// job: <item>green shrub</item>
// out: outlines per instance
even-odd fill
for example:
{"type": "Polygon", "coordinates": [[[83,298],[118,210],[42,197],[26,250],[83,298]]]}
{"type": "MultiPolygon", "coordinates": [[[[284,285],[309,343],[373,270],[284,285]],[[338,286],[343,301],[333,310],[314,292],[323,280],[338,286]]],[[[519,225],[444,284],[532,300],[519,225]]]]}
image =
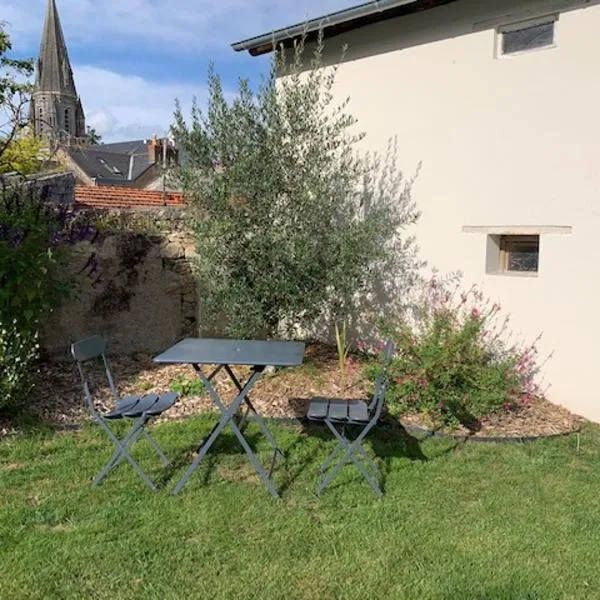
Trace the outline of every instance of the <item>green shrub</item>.
{"type": "Polygon", "coordinates": [[[37,334],[30,331],[20,332],[16,322],[4,322],[0,321],[0,409],[8,409],[17,408],[21,403],[25,394],[29,391],[30,377],[39,346],[37,339],[37,334]]]}
{"type": "Polygon", "coordinates": [[[527,403],[541,392],[535,380],[538,373],[536,342],[526,347],[508,343],[508,318],[499,318],[500,306],[484,299],[483,293],[474,288],[465,293],[449,293],[434,280],[428,287],[428,296],[413,319],[404,319],[394,326],[383,324],[380,328],[384,335],[393,339],[398,348],[390,369],[389,404],[399,412],[415,411],[426,413],[435,421],[453,425],[460,423],[474,428],[481,417],[500,410],[511,410],[527,403]]]}
{"type": "Polygon", "coordinates": [[[88,236],[91,230],[84,221],[64,206],[50,203],[36,192],[33,186],[15,180],[10,183],[2,182],[0,186],[0,329],[2,331],[0,357],[0,409],[17,405],[25,399],[29,390],[31,368],[39,350],[38,333],[41,317],[61,302],[69,290],[69,280],[66,274],[67,247],[88,236]]]}

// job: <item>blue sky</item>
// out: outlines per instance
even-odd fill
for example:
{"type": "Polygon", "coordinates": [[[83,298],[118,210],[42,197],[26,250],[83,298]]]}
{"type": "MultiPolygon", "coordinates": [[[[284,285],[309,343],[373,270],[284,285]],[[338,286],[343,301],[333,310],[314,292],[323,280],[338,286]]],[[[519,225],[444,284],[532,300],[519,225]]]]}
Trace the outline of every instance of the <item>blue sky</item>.
{"type": "MultiPolygon", "coordinates": [[[[165,134],[171,121],[175,97],[179,98],[186,110],[195,95],[201,104],[206,96],[206,76],[208,64],[214,62],[227,90],[234,90],[238,77],[248,77],[256,82],[268,69],[269,57],[251,57],[246,53],[235,53],[230,47],[230,43],[337,10],[358,4],[358,0],[149,0],[56,0],[78,89],[83,102],[88,123],[101,132],[106,142],[165,134]]],[[[47,0],[2,0],[0,19],[5,22],[13,43],[13,57],[37,57],[47,0]]]]}

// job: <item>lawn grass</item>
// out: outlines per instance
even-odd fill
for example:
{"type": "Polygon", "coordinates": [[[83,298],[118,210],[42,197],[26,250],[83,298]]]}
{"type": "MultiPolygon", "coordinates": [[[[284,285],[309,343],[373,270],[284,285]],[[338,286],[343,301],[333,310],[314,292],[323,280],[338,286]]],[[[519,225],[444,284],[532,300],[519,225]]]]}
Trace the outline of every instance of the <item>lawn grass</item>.
{"type": "MultiPolygon", "coordinates": [[[[111,451],[106,438],[95,427],[69,433],[31,432],[0,442],[0,599],[26,598],[263,599],[526,599],[600,599],[600,429],[590,425],[582,432],[578,450],[575,437],[524,445],[467,444],[443,440],[418,441],[387,429],[379,431],[372,442],[385,474],[386,496],[380,500],[350,466],[319,499],[314,494],[317,468],[332,444],[330,439],[291,425],[272,428],[288,455],[285,467],[278,468],[275,479],[283,498],[275,501],[261,486],[231,433],[224,435],[178,497],[169,494],[189,461],[189,450],[210,428],[213,421],[205,416],[155,427],[155,436],[179,466],[167,474],[142,441],[135,452],[154,478],[164,480],[164,489],[153,495],[127,465],[123,465],[98,489],[89,484],[111,451]]],[[[267,447],[252,423],[246,433],[266,463],[267,447]]]]}

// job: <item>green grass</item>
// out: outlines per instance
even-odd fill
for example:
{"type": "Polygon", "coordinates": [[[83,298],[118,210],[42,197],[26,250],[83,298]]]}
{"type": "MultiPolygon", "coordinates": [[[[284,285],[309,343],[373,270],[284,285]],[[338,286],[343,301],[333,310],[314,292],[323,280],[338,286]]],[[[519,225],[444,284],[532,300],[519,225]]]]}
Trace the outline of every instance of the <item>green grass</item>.
{"type": "MultiPolygon", "coordinates": [[[[385,475],[386,496],[379,500],[350,466],[319,499],[314,494],[317,469],[332,441],[293,426],[272,428],[289,457],[274,477],[283,497],[274,501],[260,484],[230,432],[220,438],[214,450],[177,497],[169,493],[189,461],[189,451],[210,427],[212,420],[202,417],[155,427],[155,436],[179,466],[166,473],[142,441],[135,452],[154,478],[165,482],[160,492],[152,494],[127,465],[120,466],[99,489],[89,483],[111,452],[107,440],[96,428],[74,433],[29,432],[0,443],[0,598],[199,599],[458,599],[600,599],[600,429],[590,426],[582,432],[578,451],[575,437],[526,445],[483,445],[434,440],[420,442],[387,429],[379,432],[372,443],[385,475]]],[[[246,433],[266,463],[267,447],[252,424],[246,433]]]]}

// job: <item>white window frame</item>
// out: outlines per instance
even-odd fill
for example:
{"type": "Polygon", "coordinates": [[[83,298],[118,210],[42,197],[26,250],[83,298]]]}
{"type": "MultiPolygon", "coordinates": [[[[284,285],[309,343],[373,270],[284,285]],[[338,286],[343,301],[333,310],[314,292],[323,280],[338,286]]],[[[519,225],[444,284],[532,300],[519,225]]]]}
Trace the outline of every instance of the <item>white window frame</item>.
{"type": "Polygon", "coordinates": [[[494,56],[501,59],[518,57],[527,54],[555,49],[558,45],[559,28],[557,24],[559,20],[559,13],[554,13],[545,16],[513,22],[497,26],[495,30],[494,43],[494,56]],[[504,53],[502,49],[504,34],[545,24],[553,24],[554,30],[553,43],[544,46],[508,53],[504,53]]]}

